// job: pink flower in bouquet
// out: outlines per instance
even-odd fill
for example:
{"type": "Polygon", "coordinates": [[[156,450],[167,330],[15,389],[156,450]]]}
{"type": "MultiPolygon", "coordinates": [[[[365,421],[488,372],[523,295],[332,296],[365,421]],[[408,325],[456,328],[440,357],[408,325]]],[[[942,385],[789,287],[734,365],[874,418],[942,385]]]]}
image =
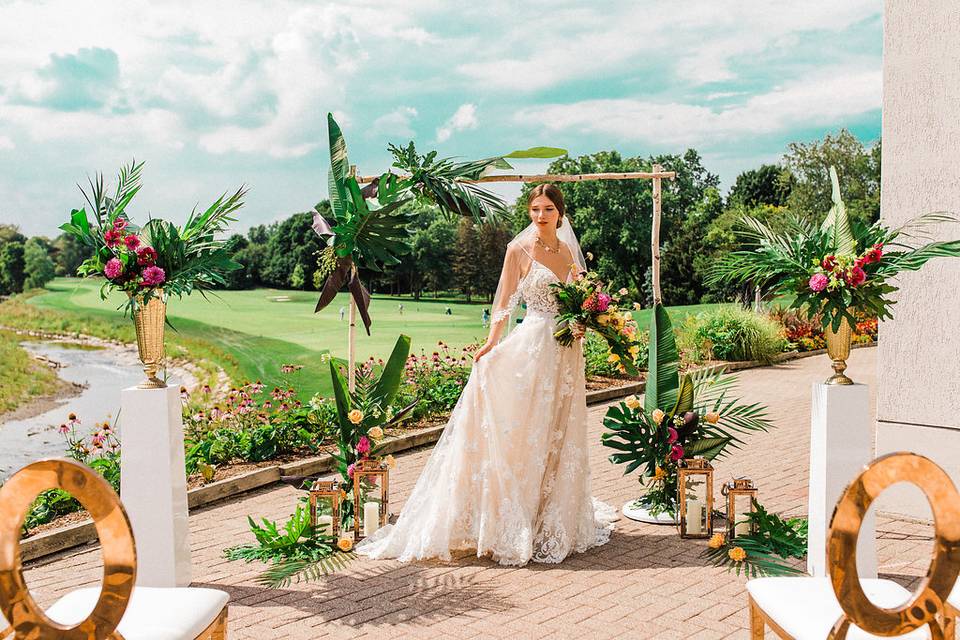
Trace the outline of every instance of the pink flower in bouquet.
{"type": "Polygon", "coordinates": [[[140,246],[140,240],[138,236],[134,235],[129,235],[123,238],[124,243],[129,250],[134,251],[140,246]]]}
{"type": "Polygon", "coordinates": [[[113,248],[117,246],[121,243],[123,235],[122,232],[116,229],[109,229],[104,234],[104,240],[107,247],[113,248]]]}
{"type": "Polygon", "coordinates": [[[141,286],[157,286],[163,284],[166,279],[165,271],[160,267],[153,265],[145,267],[142,273],[142,277],[141,286]]]}
{"type": "Polygon", "coordinates": [[[104,275],[109,279],[114,279],[121,275],[123,268],[121,261],[117,258],[112,258],[106,262],[104,269],[104,275]]]}
{"type": "Polygon", "coordinates": [[[846,280],[850,286],[855,287],[865,282],[866,278],[866,274],[862,267],[858,266],[854,266],[849,272],[846,277],[846,280]]]}
{"type": "Polygon", "coordinates": [[[883,244],[881,243],[876,244],[864,254],[864,262],[867,264],[880,262],[881,258],[883,254],[883,244]]]}
{"type": "Polygon", "coordinates": [[[827,287],[829,280],[825,274],[817,273],[810,278],[809,283],[810,289],[816,292],[821,292],[827,287]]]}
{"type": "Polygon", "coordinates": [[[684,454],[684,448],[678,444],[673,444],[670,455],[669,454],[670,460],[676,462],[683,458],[684,454]]]}
{"type": "Polygon", "coordinates": [[[119,217],[113,222],[113,227],[116,231],[121,232],[125,230],[128,226],[128,222],[125,218],[119,217]]]}
{"type": "Polygon", "coordinates": [[[361,436],[358,442],[357,447],[357,451],[360,455],[365,456],[370,452],[371,448],[371,444],[369,439],[365,436],[361,436]]]}
{"type": "Polygon", "coordinates": [[[602,312],[600,313],[607,311],[608,308],[612,299],[611,296],[605,293],[599,293],[597,297],[597,311],[602,312]]]}
{"type": "Polygon", "coordinates": [[[154,248],[147,246],[142,246],[136,250],[138,264],[142,266],[145,265],[150,265],[154,264],[157,258],[157,253],[154,248]]]}
{"type": "Polygon", "coordinates": [[[668,427],[668,444],[672,444],[676,442],[678,438],[678,432],[672,427],[668,427]]]}
{"type": "Polygon", "coordinates": [[[834,255],[829,255],[823,259],[821,263],[821,267],[826,271],[832,271],[836,265],[836,259],[834,255]]]}
{"type": "Polygon", "coordinates": [[[347,469],[347,473],[348,477],[353,478],[355,469],[355,464],[350,464],[347,469]]]}

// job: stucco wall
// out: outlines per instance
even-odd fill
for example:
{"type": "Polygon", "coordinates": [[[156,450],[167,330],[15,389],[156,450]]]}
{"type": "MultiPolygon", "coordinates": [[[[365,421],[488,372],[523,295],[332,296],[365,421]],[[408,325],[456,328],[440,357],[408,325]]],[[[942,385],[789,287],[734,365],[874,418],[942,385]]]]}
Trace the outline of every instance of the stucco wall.
{"type": "MultiPolygon", "coordinates": [[[[888,225],[898,225],[918,215],[934,211],[948,211],[960,216],[960,3],[937,0],[886,0],[884,26],[881,216],[888,225]]],[[[929,455],[946,468],[960,485],[960,259],[940,259],[930,262],[921,272],[902,275],[893,319],[880,325],[877,454],[906,449],[929,455]]],[[[928,509],[901,492],[885,509],[922,517],[928,509]]],[[[960,239],[960,225],[943,225],[933,232],[937,239],[960,239]]]]}

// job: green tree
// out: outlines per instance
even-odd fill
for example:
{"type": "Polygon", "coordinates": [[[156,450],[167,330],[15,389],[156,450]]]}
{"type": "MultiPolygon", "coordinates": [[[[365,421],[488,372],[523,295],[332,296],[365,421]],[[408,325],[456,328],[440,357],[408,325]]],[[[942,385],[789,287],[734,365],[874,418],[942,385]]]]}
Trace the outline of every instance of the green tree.
{"type": "Polygon", "coordinates": [[[749,207],[761,204],[784,206],[791,192],[793,179],[791,173],[778,165],[764,164],[760,168],[747,170],[738,175],[728,197],[729,203],[734,203],[749,207]]]}
{"type": "Polygon", "coordinates": [[[23,242],[17,241],[7,241],[0,248],[0,294],[5,295],[22,292],[25,278],[24,250],[25,246],[23,242]]]}
{"type": "Polygon", "coordinates": [[[10,242],[26,243],[27,239],[19,230],[19,226],[8,224],[0,224],[0,245],[10,242]]]}
{"type": "Polygon", "coordinates": [[[488,303],[492,303],[502,269],[507,246],[513,235],[508,222],[490,222],[482,225],[478,233],[478,243],[480,252],[479,259],[480,272],[477,278],[478,286],[478,293],[485,295],[488,303]]]}
{"type": "Polygon", "coordinates": [[[77,269],[80,265],[88,256],[86,251],[76,236],[69,234],[63,233],[56,238],[52,244],[53,258],[55,265],[55,271],[57,276],[62,276],[71,277],[76,275],[77,269]]]}
{"type": "Polygon", "coordinates": [[[483,279],[481,257],[481,251],[479,245],[479,235],[476,225],[472,219],[464,217],[459,222],[454,255],[453,271],[455,284],[467,297],[467,302],[471,301],[473,295],[483,292],[483,279]]]}
{"type": "Polygon", "coordinates": [[[418,298],[422,290],[438,291],[451,289],[454,279],[451,267],[454,263],[458,226],[458,220],[443,215],[435,206],[424,210],[421,214],[424,226],[414,232],[412,240],[412,252],[404,258],[404,263],[410,265],[412,271],[419,275],[418,286],[412,290],[414,294],[418,298]]]}
{"type": "MultiPolygon", "coordinates": [[[[313,220],[313,213],[297,213],[278,224],[269,234],[269,238],[266,243],[267,253],[260,275],[262,284],[279,288],[287,287],[297,264],[302,265],[304,282],[313,284],[313,274],[317,268],[317,253],[324,248],[325,244],[312,228],[313,220]]],[[[255,242],[254,237],[250,236],[251,243],[255,242]]]]}
{"type": "Polygon", "coordinates": [[[40,238],[30,238],[25,245],[23,254],[25,278],[23,285],[25,289],[41,288],[56,276],[54,260],[50,257],[49,244],[40,238]]]}
{"type": "Polygon", "coordinates": [[[710,264],[710,246],[706,239],[711,223],[721,215],[723,208],[722,198],[717,188],[709,186],[704,193],[704,198],[693,206],[663,246],[661,254],[661,278],[663,298],[671,304],[697,304],[703,302],[708,296],[708,288],[704,283],[710,264]]]}
{"type": "Polygon", "coordinates": [[[829,166],[835,166],[839,176],[847,212],[851,219],[871,223],[879,219],[880,203],[880,172],[881,144],[879,140],[868,148],[857,138],[846,129],[841,129],[838,134],[825,136],[823,140],[806,143],[790,143],[784,162],[796,179],[786,203],[790,210],[815,222],[821,222],[830,208],[832,188],[829,176],[829,166]]]}
{"type": "Polygon", "coordinates": [[[302,263],[297,263],[294,268],[289,280],[290,287],[294,289],[303,289],[306,281],[305,278],[305,272],[302,263]]]}

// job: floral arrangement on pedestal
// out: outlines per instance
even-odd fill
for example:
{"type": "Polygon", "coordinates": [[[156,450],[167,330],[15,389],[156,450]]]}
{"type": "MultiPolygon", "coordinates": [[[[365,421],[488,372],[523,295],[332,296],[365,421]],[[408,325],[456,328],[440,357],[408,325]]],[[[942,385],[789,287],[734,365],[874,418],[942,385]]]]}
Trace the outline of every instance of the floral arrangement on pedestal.
{"type": "Polygon", "coordinates": [[[550,285],[559,305],[557,318],[559,329],[553,334],[561,345],[568,346],[573,343],[572,324],[579,323],[598,333],[607,342],[610,362],[615,363],[620,372],[635,376],[639,374],[637,363],[641,349],[640,334],[629,310],[621,310],[621,297],[627,294],[626,288],[611,294],[606,291],[606,285],[597,279],[596,273],[589,272],[579,275],[572,283],[554,283],[550,285]]]}
{"type": "MultiPolygon", "coordinates": [[[[880,319],[892,318],[890,295],[899,289],[890,281],[902,271],[918,271],[931,259],[939,257],[960,257],[960,240],[919,243],[927,226],[958,221],[954,217],[937,213],[921,216],[898,228],[890,229],[879,221],[869,225],[849,220],[841,196],[838,176],[834,168],[830,167],[833,205],[819,228],[802,219],[789,220],[784,231],[775,231],[756,218],[744,217],[739,235],[747,248],[729,254],[720,259],[709,276],[707,283],[754,284],[774,295],[793,296],[792,307],[802,309],[809,318],[819,317],[825,332],[829,350],[833,336],[840,334],[836,360],[844,361],[843,347],[849,348],[851,329],[857,322],[856,313],[880,319]]],[[[840,376],[834,383],[849,384],[849,379],[840,376]]],[[[845,363],[836,375],[841,376],[845,363]]]]}
{"type": "Polygon", "coordinates": [[[736,377],[709,370],[700,370],[681,376],[679,372],[679,356],[669,316],[662,304],[656,304],[651,321],[648,374],[644,404],[634,395],[609,408],[604,418],[603,444],[616,451],[608,457],[612,463],[626,465],[625,474],[640,471],[640,479],[647,487],[647,493],[630,506],[643,509],[651,516],[666,514],[672,519],[678,511],[677,465],[681,459],[698,456],[711,460],[721,457],[731,447],[738,447],[743,443],[738,434],[767,430],[773,426],[764,406],[757,403],[748,404],[729,396],[736,384],[736,377]]]}
{"type": "Polygon", "coordinates": [[[738,535],[732,541],[723,533],[715,533],[708,541],[708,547],[703,554],[713,565],[735,571],[738,575],[742,572],[751,578],[761,576],[802,575],[805,571],[787,563],[791,560],[800,560],[806,557],[807,545],[807,520],[803,518],[784,518],[768,511],[754,499],[753,510],[749,515],[750,532],[738,535]]]}

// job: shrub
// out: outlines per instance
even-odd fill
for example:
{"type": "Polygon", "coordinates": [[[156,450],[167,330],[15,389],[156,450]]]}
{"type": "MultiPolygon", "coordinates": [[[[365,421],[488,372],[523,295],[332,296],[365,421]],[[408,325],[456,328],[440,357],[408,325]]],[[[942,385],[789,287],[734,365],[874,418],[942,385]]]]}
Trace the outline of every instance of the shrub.
{"type": "Polygon", "coordinates": [[[696,331],[694,335],[694,344],[702,357],[729,361],[754,360],[768,362],[789,346],[780,325],[768,317],[740,308],[733,307],[698,315],[696,322],[696,331]]]}
{"type": "MultiPolygon", "coordinates": [[[[606,340],[594,332],[588,330],[584,342],[584,351],[586,375],[591,376],[620,377],[622,373],[618,371],[617,364],[608,360],[610,353],[606,340]]],[[[636,362],[637,369],[646,370],[647,364],[649,335],[647,331],[642,331],[637,334],[637,338],[640,348],[640,353],[636,362]]]]}

